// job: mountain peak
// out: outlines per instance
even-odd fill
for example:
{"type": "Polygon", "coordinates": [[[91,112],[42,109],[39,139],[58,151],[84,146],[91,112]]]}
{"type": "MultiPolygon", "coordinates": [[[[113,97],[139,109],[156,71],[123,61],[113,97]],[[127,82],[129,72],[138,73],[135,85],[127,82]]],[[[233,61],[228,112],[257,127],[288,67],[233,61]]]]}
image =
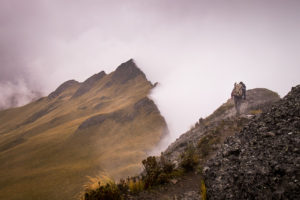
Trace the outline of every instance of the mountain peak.
{"type": "Polygon", "coordinates": [[[138,76],[141,75],[145,78],[146,78],[145,74],[138,68],[133,59],[131,59],[127,61],[118,66],[118,67],[114,73],[112,77],[113,80],[119,82],[123,84],[132,79],[133,79],[138,76]]]}

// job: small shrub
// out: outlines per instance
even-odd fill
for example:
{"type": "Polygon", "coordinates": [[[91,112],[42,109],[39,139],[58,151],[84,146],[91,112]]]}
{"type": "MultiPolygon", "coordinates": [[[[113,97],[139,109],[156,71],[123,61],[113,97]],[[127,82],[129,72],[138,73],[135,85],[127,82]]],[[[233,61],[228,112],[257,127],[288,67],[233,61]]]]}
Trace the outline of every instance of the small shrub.
{"type": "Polygon", "coordinates": [[[125,180],[124,179],[120,179],[120,181],[117,185],[119,190],[120,190],[121,194],[127,195],[128,189],[129,191],[129,185],[128,187],[129,184],[125,182],[125,180]]]}
{"type": "Polygon", "coordinates": [[[160,159],[159,163],[154,156],[151,156],[146,159],[142,162],[144,166],[146,174],[143,178],[144,184],[144,188],[147,189],[152,187],[155,186],[163,184],[168,183],[170,179],[178,175],[179,173],[176,174],[175,169],[174,171],[175,165],[171,163],[168,159],[167,160],[163,154],[162,154],[160,158],[160,159]]]}
{"type": "Polygon", "coordinates": [[[180,166],[186,171],[190,171],[194,170],[195,166],[199,163],[199,158],[196,152],[196,150],[193,146],[189,145],[186,151],[181,155],[181,159],[180,166]]]}
{"type": "Polygon", "coordinates": [[[155,157],[153,156],[151,156],[147,158],[148,159],[142,161],[142,165],[143,164],[145,169],[146,175],[144,178],[145,186],[146,189],[151,187],[157,184],[158,182],[157,180],[160,173],[160,169],[155,157]]]}
{"type": "Polygon", "coordinates": [[[85,192],[84,196],[84,200],[121,200],[122,198],[121,193],[116,184],[114,183],[108,183],[104,186],[101,186],[95,190],[90,190],[85,192]]]}
{"type": "Polygon", "coordinates": [[[164,155],[161,155],[159,163],[154,156],[151,156],[146,159],[142,161],[142,163],[145,169],[145,174],[142,178],[138,177],[129,177],[125,180],[121,178],[120,183],[116,184],[108,177],[101,176],[103,177],[90,178],[90,182],[87,186],[81,199],[86,200],[101,200],[103,199],[107,200],[111,200],[128,199],[128,194],[136,194],[146,189],[159,185],[163,184],[168,183],[171,178],[177,177],[182,175],[184,173],[180,170],[174,170],[175,167],[176,166],[166,159],[164,155]]]}

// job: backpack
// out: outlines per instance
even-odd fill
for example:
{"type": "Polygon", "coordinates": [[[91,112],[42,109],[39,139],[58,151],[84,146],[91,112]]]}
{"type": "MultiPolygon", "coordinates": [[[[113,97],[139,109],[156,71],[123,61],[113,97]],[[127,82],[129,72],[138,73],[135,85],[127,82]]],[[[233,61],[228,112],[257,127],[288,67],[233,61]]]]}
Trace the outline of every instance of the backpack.
{"type": "Polygon", "coordinates": [[[233,96],[242,97],[243,93],[243,88],[242,84],[236,84],[234,89],[233,90],[233,96]]]}

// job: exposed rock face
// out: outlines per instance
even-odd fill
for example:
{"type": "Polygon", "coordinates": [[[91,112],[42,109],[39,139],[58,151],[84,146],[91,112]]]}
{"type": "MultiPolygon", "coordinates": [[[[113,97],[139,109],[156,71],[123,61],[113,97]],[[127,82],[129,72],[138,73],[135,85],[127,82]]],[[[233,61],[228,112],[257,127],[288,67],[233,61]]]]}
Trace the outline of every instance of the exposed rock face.
{"type": "Polygon", "coordinates": [[[213,114],[209,116],[205,119],[200,119],[196,126],[190,130],[183,134],[174,142],[168,147],[164,153],[170,160],[178,162],[180,158],[180,154],[185,151],[185,150],[189,144],[196,146],[199,141],[202,138],[208,135],[220,137],[225,137],[234,134],[234,131],[238,131],[238,128],[232,128],[245,124],[250,116],[246,116],[253,110],[258,109],[264,109],[265,106],[273,103],[279,100],[280,98],[277,93],[273,92],[269,90],[260,88],[256,88],[247,91],[247,100],[243,100],[241,107],[241,113],[242,115],[239,121],[235,118],[236,112],[234,107],[234,103],[232,99],[230,99],[216,110],[213,114]],[[220,133],[216,134],[215,135],[216,129],[221,129],[220,133]]]}
{"type": "Polygon", "coordinates": [[[208,196],[209,199],[300,199],[300,102],[300,84],[289,93],[289,94],[266,111],[261,114],[261,116],[251,120],[249,124],[240,132],[233,137],[227,139],[215,158],[208,162],[205,172],[205,181],[207,186],[208,196]]]}
{"type": "Polygon", "coordinates": [[[142,75],[145,79],[145,74],[137,67],[133,60],[134,59],[130,59],[130,60],[126,62],[121,64],[116,70],[112,77],[113,80],[119,83],[121,83],[123,84],[132,79],[138,76],[138,75],[142,75]]]}

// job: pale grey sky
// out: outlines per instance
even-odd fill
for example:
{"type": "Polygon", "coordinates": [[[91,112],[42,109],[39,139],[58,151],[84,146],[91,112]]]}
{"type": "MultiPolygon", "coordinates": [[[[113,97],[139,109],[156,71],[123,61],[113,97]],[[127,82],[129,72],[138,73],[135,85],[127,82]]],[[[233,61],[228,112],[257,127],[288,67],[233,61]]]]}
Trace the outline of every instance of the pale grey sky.
{"type": "MultiPolygon", "coordinates": [[[[122,62],[133,57],[138,65],[152,82],[160,82],[160,86],[151,95],[166,118],[174,137],[185,131],[201,117],[205,117],[228,99],[234,82],[243,80],[249,88],[264,87],[277,91],[281,96],[286,94],[292,86],[299,84],[300,30],[300,1],[296,0],[180,0],[77,0],[29,0],[25,1],[9,0],[0,0],[0,7],[0,105],[5,104],[8,97],[17,91],[27,97],[35,90],[48,94],[64,81],[71,79],[82,81],[93,74],[103,70],[110,73],[122,62]]],[[[20,98],[21,104],[30,98],[20,98]]]]}

